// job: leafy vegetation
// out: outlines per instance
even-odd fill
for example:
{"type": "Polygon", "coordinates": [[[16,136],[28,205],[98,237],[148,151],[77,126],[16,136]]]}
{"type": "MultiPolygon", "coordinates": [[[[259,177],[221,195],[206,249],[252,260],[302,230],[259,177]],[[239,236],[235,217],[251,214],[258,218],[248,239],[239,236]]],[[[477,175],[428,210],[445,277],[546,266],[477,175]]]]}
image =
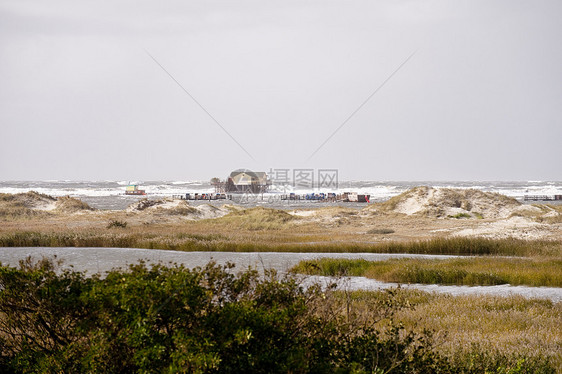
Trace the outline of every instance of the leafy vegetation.
{"type": "Polygon", "coordinates": [[[553,373],[554,369],[548,359],[523,355],[495,354],[475,348],[473,352],[464,352],[461,360],[436,352],[431,332],[407,329],[395,319],[396,314],[410,308],[408,300],[395,290],[370,295],[368,312],[361,311],[362,296],[332,291],[315,286],[304,288],[293,278],[280,277],[271,271],[262,276],[252,269],[234,275],[230,266],[221,267],[211,263],[205,267],[191,270],[180,266],[167,267],[160,265],[148,267],[143,263],[132,265],[127,271],[114,270],[103,276],[86,277],[84,273],[58,269],[53,262],[45,259],[37,263],[22,260],[19,269],[0,266],[0,372],[179,372],[210,373],[214,372],[283,373],[341,372],[346,373],[477,373],[486,372],[509,373],[553,373]]]}
{"type": "Polygon", "coordinates": [[[470,214],[466,213],[458,213],[453,216],[449,216],[449,218],[461,219],[462,218],[471,218],[472,216],[470,214]]]}
{"type": "Polygon", "coordinates": [[[504,284],[538,286],[562,287],[562,260],[551,260],[478,257],[441,260],[415,259],[410,258],[402,259],[392,259],[385,261],[370,261],[359,259],[336,259],[326,258],[302,261],[291,270],[297,273],[331,276],[364,276],[387,282],[462,285],[495,285],[504,284]]]}

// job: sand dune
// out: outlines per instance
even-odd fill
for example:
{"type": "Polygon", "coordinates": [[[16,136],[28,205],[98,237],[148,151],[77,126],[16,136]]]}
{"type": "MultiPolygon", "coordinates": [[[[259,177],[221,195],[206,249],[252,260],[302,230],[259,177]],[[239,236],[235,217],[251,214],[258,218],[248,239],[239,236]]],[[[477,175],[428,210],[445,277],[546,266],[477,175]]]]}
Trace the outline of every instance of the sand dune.
{"type": "Polygon", "coordinates": [[[95,210],[78,199],[69,197],[54,197],[34,192],[19,194],[0,194],[0,217],[10,218],[11,226],[27,229],[34,225],[42,227],[55,227],[62,223],[70,227],[89,227],[106,226],[107,220],[116,219],[128,222],[130,226],[143,225],[155,223],[176,225],[186,221],[196,221],[220,218],[234,212],[223,220],[223,224],[236,226],[251,221],[252,230],[267,230],[272,224],[259,224],[278,220],[278,212],[295,219],[282,221],[280,225],[288,230],[308,227],[328,233],[350,237],[357,241],[415,240],[428,238],[461,236],[495,238],[544,239],[562,239],[562,206],[536,205],[522,204],[516,200],[499,194],[470,189],[460,189],[416,187],[383,203],[371,204],[362,209],[321,205],[317,208],[282,211],[260,208],[248,208],[232,205],[213,206],[208,204],[192,205],[184,200],[168,198],[155,200],[145,199],[137,201],[124,210],[111,211],[95,210]]]}

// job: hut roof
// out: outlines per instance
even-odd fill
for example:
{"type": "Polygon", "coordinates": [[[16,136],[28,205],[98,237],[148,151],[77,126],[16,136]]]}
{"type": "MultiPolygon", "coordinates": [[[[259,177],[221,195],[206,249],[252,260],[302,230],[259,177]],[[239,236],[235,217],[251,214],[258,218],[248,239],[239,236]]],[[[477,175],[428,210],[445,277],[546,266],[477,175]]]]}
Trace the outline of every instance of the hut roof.
{"type": "Polygon", "coordinates": [[[232,175],[232,173],[230,178],[231,178],[233,183],[236,185],[251,185],[253,181],[256,181],[256,176],[254,175],[243,172],[232,175]]]}
{"type": "Polygon", "coordinates": [[[266,185],[268,180],[266,172],[254,172],[250,170],[246,169],[239,169],[230,173],[229,177],[235,185],[252,185],[250,184],[266,185]]]}

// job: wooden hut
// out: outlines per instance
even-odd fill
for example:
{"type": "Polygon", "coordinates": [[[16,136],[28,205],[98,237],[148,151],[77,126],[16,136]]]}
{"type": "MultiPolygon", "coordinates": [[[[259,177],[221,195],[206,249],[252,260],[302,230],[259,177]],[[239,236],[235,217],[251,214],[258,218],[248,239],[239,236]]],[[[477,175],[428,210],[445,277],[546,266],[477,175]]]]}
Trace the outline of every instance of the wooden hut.
{"type": "Polygon", "coordinates": [[[255,194],[267,192],[267,191],[272,182],[267,177],[267,173],[263,172],[254,172],[247,169],[239,169],[230,173],[226,183],[226,192],[233,193],[253,193],[255,194]]]}

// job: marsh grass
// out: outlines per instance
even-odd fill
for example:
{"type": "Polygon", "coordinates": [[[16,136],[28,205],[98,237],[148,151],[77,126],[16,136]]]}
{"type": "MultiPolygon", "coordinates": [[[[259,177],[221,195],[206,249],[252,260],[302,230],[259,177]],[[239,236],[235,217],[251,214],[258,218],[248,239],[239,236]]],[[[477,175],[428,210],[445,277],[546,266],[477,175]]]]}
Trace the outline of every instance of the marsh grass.
{"type": "Polygon", "coordinates": [[[413,259],[392,259],[385,261],[374,261],[327,258],[303,261],[291,269],[293,272],[307,274],[331,276],[364,276],[386,282],[434,284],[482,286],[506,284],[516,285],[562,287],[562,260],[519,259],[507,258],[479,258],[470,258],[439,260],[413,259]]]}
{"type": "MultiPolygon", "coordinates": [[[[503,362],[505,371],[497,371],[503,373],[519,371],[508,371],[505,362],[521,362],[522,366],[529,365],[534,369],[521,372],[550,372],[547,363],[552,364],[558,373],[562,373],[562,335],[559,330],[562,325],[562,304],[540,299],[529,299],[519,296],[498,297],[482,295],[456,296],[412,290],[398,289],[394,298],[402,300],[401,304],[412,306],[408,308],[402,308],[394,315],[407,329],[434,331],[437,350],[449,357],[458,365],[473,368],[474,372],[486,372],[485,366],[498,367],[494,363],[503,362]]],[[[381,302],[382,292],[364,291],[346,292],[340,291],[340,297],[351,304],[351,309],[363,314],[368,320],[373,306],[381,302]]]]}
{"type": "Polygon", "coordinates": [[[460,255],[477,256],[485,255],[562,258],[562,243],[557,241],[529,241],[514,239],[459,238],[437,239],[409,242],[390,242],[374,243],[354,241],[343,235],[325,233],[321,231],[315,232],[315,226],[290,227],[292,218],[281,216],[270,221],[260,222],[251,218],[246,218],[235,224],[230,221],[239,221],[227,216],[219,219],[200,221],[180,226],[167,226],[147,225],[134,227],[129,224],[127,232],[103,228],[86,230],[64,229],[60,231],[21,231],[0,233],[0,247],[117,247],[158,249],[192,251],[234,251],[242,252],[265,251],[277,252],[392,253],[460,255]],[[215,240],[201,241],[184,235],[217,235],[215,240]],[[265,227],[277,227],[269,231],[265,227]]]}

